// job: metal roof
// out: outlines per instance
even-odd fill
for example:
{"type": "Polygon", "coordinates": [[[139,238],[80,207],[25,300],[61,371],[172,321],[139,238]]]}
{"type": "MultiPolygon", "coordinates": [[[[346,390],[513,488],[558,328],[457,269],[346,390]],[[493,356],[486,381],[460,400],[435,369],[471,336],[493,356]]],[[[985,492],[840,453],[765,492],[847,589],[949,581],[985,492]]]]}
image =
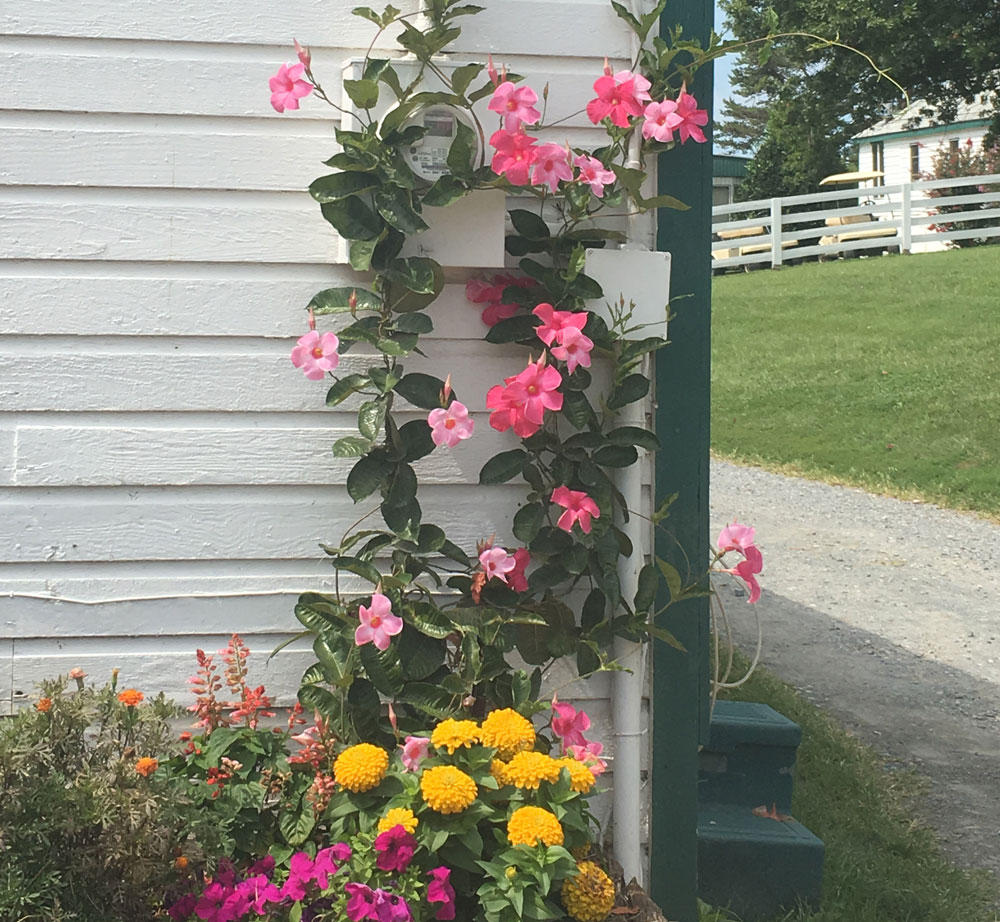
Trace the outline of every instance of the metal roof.
{"type": "Polygon", "coordinates": [[[919,111],[930,106],[925,100],[916,100],[898,113],[875,124],[854,136],[854,140],[864,140],[898,134],[925,133],[938,129],[945,131],[950,127],[961,124],[989,122],[994,110],[984,94],[972,102],[960,102],[954,119],[947,123],[935,123],[919,111]]]}

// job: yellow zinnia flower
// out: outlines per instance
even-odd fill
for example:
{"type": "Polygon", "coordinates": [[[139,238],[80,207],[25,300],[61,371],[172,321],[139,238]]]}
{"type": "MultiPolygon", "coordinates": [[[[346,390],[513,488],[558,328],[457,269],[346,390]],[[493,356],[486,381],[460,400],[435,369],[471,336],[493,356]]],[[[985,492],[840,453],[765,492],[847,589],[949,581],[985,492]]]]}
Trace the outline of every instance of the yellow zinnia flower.
{"type": "Polygon", "coordinates": [[[431,768],[423,772],[420,783],[423,797],[428,806],[441,814],[452,814],[462,812],[474,802],[477,796],[478,788],[474,779],[454,766],[446,765],[431,768]]]}
{"type": "Polygon", "coordinates": [[[507,763],[499,759],[492,759],[490,771],[492,775],[496,780],[499,786],[502,787],[511,784],[507,770],[507,763]]]}
{"type": "Polygon", "coordinates": [[[361,743],[344,750],[337,758],[334,764],[334,776],[337,783],[355,793],[365,792],[377,786],[384,778],[388,767],[389,757],[385,750],[368,743],[361,743]]]}
{"type": "Polygon", "coordinates": [[[562,845],[564,840],[563,830],[559,821],[554,814],[542,808],[534,806],[524,806],[515,811],[509,819],[507,828],[509,841],[513,845],[525,845],[534,846],[540,842],[546,845],[562,845]]]}
{"type": "Polygon", "coordinates": [[[573,758],[567,757],[556,760],[560,768],[566,768],[569,773],[571,790],[578,793],[588,793],[593,787],[596,780],[590,769],[583,763],[573,758]]]}
{"type": "Polygon", "coordinates": [[[523,789],[537,789],[541,781],[553,783],[558,781],[561,768],[557,761],[544,753],[531,751],[517,753],[507,765],[506,774],[509,783],[523,789]]]}
{"type": "Polygon", "coordinates": [[[491,712],[482,723],[481,732],[481,740],[484,745],[496,748],[501,759],[508,760],[519,752],[532,749],[535,742],[535,732],[531,722],[513,709],[507,708],[491,712]]]}
{"type": "Polygon", "coordinates": [[[561,893],[563,904],[571,917],[581,922],[603,922],[614,907],[615,893],[614,884],[605,872],[593,862],[583,862],[578,865],[578,876],[564,880],[561,893]]]}
{"type": "Polygon", "coordinates": [[[460,747],[470,747],[479,741],[480,736],[478,724],[471,720],[457,720],[449,718],[442,721],[433,731],[431,737],[432,745],[438,749],[445,749],[449,755],[454,753],[460,747]]]}
{"type": "Polygon", "coordinates": [[[380,833],[389,831],[399,825],[403,826],[409,834],[414,834],[419,822],[412,810],[405,808],[391,808],[378,823],[378,830],[380,833]]]}

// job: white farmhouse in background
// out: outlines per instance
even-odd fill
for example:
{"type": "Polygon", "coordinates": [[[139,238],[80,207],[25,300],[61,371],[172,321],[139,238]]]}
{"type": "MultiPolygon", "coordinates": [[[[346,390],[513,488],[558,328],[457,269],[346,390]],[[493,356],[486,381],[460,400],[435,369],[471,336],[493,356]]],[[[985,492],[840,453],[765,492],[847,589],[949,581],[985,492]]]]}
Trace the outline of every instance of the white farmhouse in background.
{"type": "MultiPolygon", "coordinates": [[[[858,170],[882,171],[883,177],[862,183],[862,188],[876,189],[881,186],[895,186],[920,180],[932,169],[934,156],[939,151],[958,148],[971,142],[977,149],[981,147],[989,128],[991,108],[984,94],[972,102],[961,102],[953,122],[929,126],[925,123],[916,127],[909,127],[927,105],[924,100],[918,100],[892,117],[883,120],[853,137],[858,149],[858,170]]],[[[927,215],[927,207],[919,203],[929,198],[924,191],[913,190],[913,216],[927,215]]],[[[913,252],[940,250],[947,248],[944,243],[914,243],[913,252]]],[[[882,202],[887,197],[890,203],[901,207],[901,195],[892,193],[884,197],[875,191],[872,195],[873,201],[882,202]]]]}

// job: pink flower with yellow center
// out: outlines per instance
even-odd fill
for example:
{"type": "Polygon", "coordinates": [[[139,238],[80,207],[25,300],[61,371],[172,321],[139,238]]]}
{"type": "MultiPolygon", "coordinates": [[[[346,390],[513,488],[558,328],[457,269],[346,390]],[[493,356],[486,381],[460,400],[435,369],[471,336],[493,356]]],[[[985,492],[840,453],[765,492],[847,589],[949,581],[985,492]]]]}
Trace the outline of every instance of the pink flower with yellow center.
{"type": "Polygon", "coordinates": [[[446,445],[452,447],[473,434],[474,420],[469,417],[469,412],[466,406],[455,399],[447,408],[435,408],[428,413],[428,425],[432,428],[431,437],[436,446],[446,445]]]}
{"type": "Polygon", "coordinates": [[[570,151],[556,143],[548,143],[538,146],[535,150],[535,158],[532,170],[531,181],[533,185],[547,185],[551,194],[555,194],[560,180],[572,181],[572,168],[570,164],[570,151]]]}
{"type": "Polygon", "coordinates": [[[534,106],[538,99],[537,94],[528,86],[517,87],[512,81],[504,81],[498,85],[488,106],[489,110],[499,113],[504,119],[504,127],[507,131],[516,132],[522,124],[533,125],[540,121],[541,115],[534,106]]]}
{"type": "Polygon", "coordinates": [[[706,110],[697,108],[697,100],[683,88],[676,101],[676,114],[680,120],[676,126],[682,143],[686,142],[689,138],[698,143],[706,143],[706,138],[702,129],[708,122],[708,115],[706,110]]]}
{"type": "Polygon", "coordinates": [[[311,330],[298,340],[291,354],[291,360],[294,366],[302,369],[306,377],[311,380],[322,380],[327,372],[336,369],[339,363],[339,339],[333,332],[319,334],[316,330],[311,330]]]}
{"type": "Polygon", "coordinates": [[[536,157],[536,149],[533,145],[537,138],[528,136],[522,131],[512,132],[502,128],[492,135],[489,142],[496,150],[491,162],[491,168],[495,174],[505,176],[512,185],[519,186],[528,185],[530,169],[536,157]]]}
{"type": "Polygon", "coordinates": [[[540,428],[546,410],[559,411],[563,404],[563,395],[557,390],[563,379],[558,370],[545,364],[545,353],[540,359],[527,365],[526,369],[518,375],[506,378],[504,386],[498,385],[488,391],[486,401],[487,408],[491,409],[490,426],[498,431],[505,431],[511,427],[518,436],[524,438],[530,436],[540,428]]]}
{"type": "Polygon", "coordinates": [[[670,142],[674,140],[673,129],[679,126],[683,120],[677,113],[677,102],[668,99],[661,102],[651,102],[644,108],[644,120],[642,128],[643,137],[647,140],[651,138],[661,142],[670,142]]]}
{"type": "Polygon", "coordinates": [[[376,592],[372,596],[371,607],[359,606],[359,618],[361,622],[355,632],[355,642],[358,647],[372,642],[379,651],[387,650],[391,637],[399,634],[403,628],[403,620],[392,613],[390,600],[384,594],[376,592]]]}
{"type": "Polygon", "coordinates": [[[491,547],[483,551],[479,556],[480,563],[488,580],[495,578],[505,583],[509,582],[506,575],[513,571],[517,565],[516,559],[508,555],[505,549],[501,547],[491,547]]]}
{"type": "Polygon", "coordinates": [[[614,74],[614,79],[617,85],[622,85],[630,81],[633,83],[635,98],[640,102],[649,102],[651,99],[649,92],[651,85],[650,81],[640,74],[637,74],[629,70],[622,70],[614,74]]]}
{"type": "Polygon", "coordinates": [[[586,109],[588,117],[595,125],[605,118],[609,118],[616,127],[629,128],[629,118],[642,114],[642,102],[636,97],[637,89],[634,77],[621,83],[617,82],[614,76],[606,75],[599,78],[593,86],[597,96],[588,103],[586,109]]]}
{"type": "Polygon", "coordinates": [[[583,331],[589,315],[585,312],[556,311],[551,304],[543,302],[537,305],[531,312],[543,322],[535,330],[536,334],[542,342],[549,346],[555,341],[559,341],[563,332],[568,328],[574,328],[578,331],[583,331]]]}
{"type": "Polygon", "coordinates": [[[594,345],[593,341],[586,336],[576,327],[570,326],[561,331],[559,345],[551,349],[552,356],[567,363],[567,369],[570,374],[574,372],[577,366],[589,367],[591,363],[590,352],[594,345]]]}
{"type": "Polygon", "coordinates": [[[302,77],[305,71],[305,64],[301,62],[293,65],[282,64],[277,73],[270,78],[269,85],[271,92],[270,100],[273,108],[280,113],[290,110],[299,110],[299,99],[309,95],[315,87],[302,77]]]}
{"type": "Polygon", "coordinates": [[[614,172],[605,168],[603,163],[596,158],[581,154],[574,159],[573,164],[579,169],[578,180],[589,185],[593,194],[602,199],[605,186],[612,184],[616,178],[614,172]]]}
{"type": "Polygon", "coordinates": [[[581,529],[585,534],[589,534],[591,530],[591,519],[600,517],[600,511],[598,505],[586,492],[571,490],[565,486],[560,486],[553,490],[551,497],[551,502],[564,507],[566,511],[561,515],[557,522],[557,526],[564,531],[570,532],[575,522],[579,522],[581,529]]]}

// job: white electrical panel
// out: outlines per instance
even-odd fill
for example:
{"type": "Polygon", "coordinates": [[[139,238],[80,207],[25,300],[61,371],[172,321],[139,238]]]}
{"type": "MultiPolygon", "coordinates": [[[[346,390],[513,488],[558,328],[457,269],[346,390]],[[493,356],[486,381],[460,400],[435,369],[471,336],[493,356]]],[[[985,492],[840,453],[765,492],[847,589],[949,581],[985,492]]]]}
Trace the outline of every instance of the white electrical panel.
{"type": "Polygon", "coordinates": [[[671,253],[638,249],[587,249],[584,272],[602,286],[605,297],[588,302],[588,308],[596,312],[610,324],[612,320],[609,303],[616,303],[624,296],[626,310],[632,301],[636,305],[629,326],[638,328],[628,334],[629,338],[640,339],[651,336],[666,337],[670,281],[671,253]]]}

